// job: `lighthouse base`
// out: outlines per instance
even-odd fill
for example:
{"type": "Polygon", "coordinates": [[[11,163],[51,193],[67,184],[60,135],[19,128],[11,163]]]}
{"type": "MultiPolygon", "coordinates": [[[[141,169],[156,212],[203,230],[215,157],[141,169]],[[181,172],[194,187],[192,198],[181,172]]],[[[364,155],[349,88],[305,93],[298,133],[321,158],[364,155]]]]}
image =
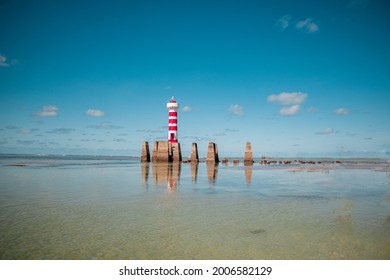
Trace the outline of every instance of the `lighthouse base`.
{"type": "Polygon", "coordinates": [[[182,157],[181,152],[180,143],[174,143],[167,141],[155,141],[154,144],[152,158],[152,162],[180,162],[182,161],[182,157]]]}

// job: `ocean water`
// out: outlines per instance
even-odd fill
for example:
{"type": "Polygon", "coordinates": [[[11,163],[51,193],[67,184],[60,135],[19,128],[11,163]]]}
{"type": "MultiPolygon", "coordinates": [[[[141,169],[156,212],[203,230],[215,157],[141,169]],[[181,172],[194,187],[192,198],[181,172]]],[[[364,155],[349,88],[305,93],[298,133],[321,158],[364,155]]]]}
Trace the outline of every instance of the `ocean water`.
{"type": "Polygon", "coordinates": [[[139,159],[100,157],[0,156],[0,259],[9,259],[210,259],[390,259],[390,169],[386,163],[357,163],[316,165],[272,166],[262,166],[258,164],[248,167],[242,165],[172,164],[140,164],[139,159]]]}

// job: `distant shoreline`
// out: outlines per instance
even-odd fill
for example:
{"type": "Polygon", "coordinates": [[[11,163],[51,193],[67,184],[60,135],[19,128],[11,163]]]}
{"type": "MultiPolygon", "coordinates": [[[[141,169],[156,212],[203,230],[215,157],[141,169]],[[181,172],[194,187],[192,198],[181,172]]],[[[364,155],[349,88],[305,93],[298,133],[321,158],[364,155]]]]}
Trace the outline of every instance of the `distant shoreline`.
{"type": "MultiPolygon", "coordinates": [[[[293,167],[300,166],[306,169],[314,168],[317,169],[326,166],[330,167],[340,166],[346,168],[369,168],[375,165],[382,165],[382,167],[390,167],[390,160],[387,158],[371,158],[355,157],[357,158],[325,157],[322,158],[318,157],[309,158],[299,157],[253,157],[253,166],[259,166],[260,168],[279,167],[293,167]]],[[[137,156],[118,156],[96,155],[66,155],[44,154],[0,154],[0,166],[8,166],[23,167],[31,165],[32,161],[48,160],[69,161],[93,160],[97,161],[101,160],[114,161],[118,161],[122,163],[126,161],[139,162],[141,163],[141,157],[137,156]]],[[[219,165],[244,165],[244,157],[220,157],[219,165]]],[[[182,164],[191,164],[188,157],[183,157],[182,164]]],[[[206,162],[206,157],[201,157],[198,162],[202,164],[206,162]]]]}
{"type": "MultiPolygon", "coordinates": [[[[336,162],[343,163],[389,163],[390,157],[253,157],[254,164],[258,164],[260,161],[277,161],[304,162],[308,163],[311,162],[332,163],[336,162]]],[[[25,157],[30,158],[50,158],[73,159],[140,159],[140,156],[122,155],[79,155],[49,154],[0,154],[0,158],[21,158],[25,157]]],[[[234,160],[238,160],[240,163],[244,161],[244,157],[235,156],[227,157],[220,156],[220,160],[227,160],[232,163],[234,160]]],[[[205,156],[199,159],[201,163],[206,160],[205,156]]],[[[183,157],[184,163],[189,160],[189,157],[183,157]]]]}

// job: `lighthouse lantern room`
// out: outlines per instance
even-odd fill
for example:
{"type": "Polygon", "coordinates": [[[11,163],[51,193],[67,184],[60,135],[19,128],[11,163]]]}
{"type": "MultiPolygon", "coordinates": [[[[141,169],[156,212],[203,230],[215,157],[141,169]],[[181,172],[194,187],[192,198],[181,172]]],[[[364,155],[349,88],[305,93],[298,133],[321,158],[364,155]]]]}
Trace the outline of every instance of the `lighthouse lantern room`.
{"type": "Polygon", "coordinates": [[[168,141],[174,143],[178,143],[178,138],[177,119],[177,113],[179,106],[179,105],[174,99],[174,97],[173,96],[167,104],[167,108],[169,111],[168,130],[168,141]]]}

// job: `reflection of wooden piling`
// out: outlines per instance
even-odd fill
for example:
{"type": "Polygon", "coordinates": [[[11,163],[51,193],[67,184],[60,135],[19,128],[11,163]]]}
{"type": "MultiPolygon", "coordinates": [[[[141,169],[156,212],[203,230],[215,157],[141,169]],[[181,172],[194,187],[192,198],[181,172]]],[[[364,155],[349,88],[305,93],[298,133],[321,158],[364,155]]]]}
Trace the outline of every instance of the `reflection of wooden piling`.
{"type": "Polygon", "coordinates": [[[141,164],[141,168],[142,180],[143,185],[146,186],[148,185],[149,171],[149,163],[145,162],[141,164]]]}
{"type": "Polygon", "coordinates": [[[206,163],[207,167],[207,169],[208,179],[210,183],[214,183],[217,177],[218,167],[217,169],[218,165],[217,163],[210,162],[206,163]]]}
{"type": "Polygon", "coordinates": [[[169,177],[172,172],[171,168],[173,167],[167,163],[153,163],[152,166],[152,172],[155,186],[156,185],[166,185],[169,177]]]}
{"type": "Polygon", "coordinates": [[[252,143],[248,142],[247,141],[246,146],[244,160],[244,165],[253,165],[253,160],[251,144],[252,143]]]}
{"type": "Polygon", "coordinates": [[[155,162],[157,163],[152,163],[152,174],[155,186],[167,186],[172,189],[177,187],[179,183],[180,179],[181,171],[181,164],[179,163],[174,163],[158,162],[160,163],[155,162]]]}
{"type": "Polygon", "coordinates": [[[150,162],[150,157],[149,146],[147,141],[145,141],[142,146],[141,161],[142,162],[150,162]]]}
{"type": "Polygon", "coordinates": [[[249,166],[245,168],[245,174],[246,182],[247,186],[250,186],[251,185],[252,173],[252,166],[249,166]]]}
{"type": "Polygon", "coordinates": [[[197,162],[191,162],[191,169],[192,181],[195,182],[197,181],[198,167],[199,163],[197,162]]]}
{"type": "Polygon", "coordinates": [[[217,144],[213,143],[214,142],[209,142],[208,147],[208,151],[206,161],[208,163],[217,163],[219,162],[218,149],[217,144]]]}
{"type": "Polygon", "coordinates": [[[192,143],[192,147],[190,159],[191,163],[195,163],[199,162],[199,158],[198,154],[197,143],[192,143]]]}
{"type": "Polygon", "coordinates": [[[171,188],[175,188],[178,186],[180,178],[181,170],[181,164],[177,162],[175,163],[171,164],[170,163],[172,172],[170,174],[168,173],[170,175],[168,179],[168,187],[171,188]]]}

